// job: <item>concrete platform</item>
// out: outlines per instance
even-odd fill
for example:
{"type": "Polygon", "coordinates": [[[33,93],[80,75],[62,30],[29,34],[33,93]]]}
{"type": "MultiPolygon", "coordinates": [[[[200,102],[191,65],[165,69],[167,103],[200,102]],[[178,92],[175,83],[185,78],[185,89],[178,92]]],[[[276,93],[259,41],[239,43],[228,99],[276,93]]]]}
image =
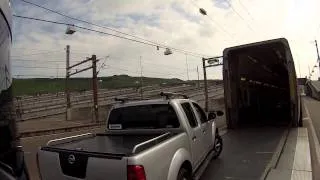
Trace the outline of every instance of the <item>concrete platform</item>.
{"type": "Polygon", "coordinates": [[[72,127],[78,125],[89,123],[91,122],[89,120],[88,122],[82,121],[65,121],[64,119],[60,119],[52,118],[53,119],[37,120],[32,120],[19,122],[17,123],[18,129],[18,130],[20,133],[25,132],[35,131],[51,129],[55,129],[67,127],[72,127]]]}
{"type": "Polygon", "coordinates": [[[312,180],[312,174],[311,159],[308,132],[307,128],[303,127],[304,128],[299,128],[291,129],[289,134],[287,140],[280,157],[276,166],[270,170],[266,179],[269,180],[312,180]]]}
{"type": "Polygon", "coordinates": [[[271,127],[261,127],[259,128],[248,128],[230,131],[223,136],[224,143],[224,147],[223,151],[221,155],[217,160],[213,160],[208,166],[201,179],[202,180],[216,179],[221,180],[225,179],[238,180],[256,180],[260,179],[273,156],[277,152],[277,147],[284,134],[286,130],[286,127],[277,128],[271,127]]]}

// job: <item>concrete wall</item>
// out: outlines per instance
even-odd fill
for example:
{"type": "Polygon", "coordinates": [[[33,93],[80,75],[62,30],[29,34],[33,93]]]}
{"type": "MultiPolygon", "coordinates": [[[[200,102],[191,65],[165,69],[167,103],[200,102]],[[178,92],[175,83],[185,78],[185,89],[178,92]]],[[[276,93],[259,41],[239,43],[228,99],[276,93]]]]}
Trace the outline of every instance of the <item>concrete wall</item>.
{"type": "Polygon", "coordinates": [[[317,84],[316,84],[311,81],[307,82],[307,95],[315,99],[320,100],[320,93],[319,88],[315,85],[319,85],[317,84]]]}

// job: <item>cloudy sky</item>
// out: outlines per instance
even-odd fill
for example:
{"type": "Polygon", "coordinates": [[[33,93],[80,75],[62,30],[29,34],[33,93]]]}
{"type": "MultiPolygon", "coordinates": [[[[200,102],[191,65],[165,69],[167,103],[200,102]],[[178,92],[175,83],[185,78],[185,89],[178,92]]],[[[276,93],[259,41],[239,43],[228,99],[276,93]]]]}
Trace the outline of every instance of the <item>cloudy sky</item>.
{"type": "MultiPolygon", "coordinates": [[[[297,76],[308,76],[308,66],[312,69],[316,62],[316,52],[313,40],[319,38],[320,30],[320,11],[316,8],[320,7],[320,1],[316,0],[191,0],[78,0],[26,0],[80,19],[159,43],[179,49],[208,56],[221,56],[224,48],[231,46],[274,38],[284,37],[288,39],[293,53],[296,67],[297,76]],[[198,6],[204,8],[209,16],[201,16],[198,6]]],[[[142,64],[143,76],[187,79],[187,62],[190,79],[197,79],[197,65],[202,78],[201,58],[173,50],[173,54],[165,57],[163,48],[159,50],[155,47],[81,29],[77,29],[76,33],[72,35],[65,35],[66,26],[40,22],[17,18],[14,18],[14,39],[12,57],[13,74],[22,77],[65,77],[65,48],[67,44],[71,46],[71,65],[94,54],[100,59],[99,66],[101,68],[99,76],[108,76],[116,74],[124,74],[139,76],[141,71],[140,56],[142,64]]],[[[73,24],[96,30],[131,38],[131,37],[108,30],[69,19],[18,0],[12,0],[13,14],[73,24]]],[[[221,66],[208,70],[209,78],[222,78],[221,66]]],[[[92,72],[88,71],[78,76],[90,76],[92,72]]],[[[318,76],[318,68],[315,68],[314,79],[318,76]]]]}

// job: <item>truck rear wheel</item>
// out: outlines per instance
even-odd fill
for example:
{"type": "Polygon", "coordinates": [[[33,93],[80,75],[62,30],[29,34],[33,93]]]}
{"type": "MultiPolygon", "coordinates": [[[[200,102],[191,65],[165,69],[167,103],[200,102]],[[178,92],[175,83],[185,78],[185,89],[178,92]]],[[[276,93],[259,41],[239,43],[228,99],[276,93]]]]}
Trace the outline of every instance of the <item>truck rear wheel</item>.
{"type": "Polygon", "coordinates": [[[220,135],[218,135],[215,137],[214,148],[213,147],[214,154],[212,158],[214,159],[217,159],[221,153],[223,148],[223,143],[222,139],[220,135]]]}
{"type": "Polygon", "coordinates": [[[178,175],[177,180],[192,180],[191,172],[190,172],[186,169],[182,167],[179,171],[178,175]]]}

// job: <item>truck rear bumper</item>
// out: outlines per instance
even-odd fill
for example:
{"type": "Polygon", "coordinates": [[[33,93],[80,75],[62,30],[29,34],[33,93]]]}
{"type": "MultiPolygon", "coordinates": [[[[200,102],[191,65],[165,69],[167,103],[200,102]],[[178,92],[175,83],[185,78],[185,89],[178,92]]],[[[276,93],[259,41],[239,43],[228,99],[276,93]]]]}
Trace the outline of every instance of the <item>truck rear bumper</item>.
{"type": "Polygon", "coordinates": [[[41,178],[45,180],[57,180],[55,179],[63,180],[78,179],[76,178],[85,179],[104,179],[107,177],[113,179],[126,180],[127,161],[125,157],[114,157],[102,155],[99,156],[97,155],[90,156],[90,154],[73,152],[69,151],[62,151],[58,152],[50,151],[46,150],[39,150],[38,155],[41,178]]]}

